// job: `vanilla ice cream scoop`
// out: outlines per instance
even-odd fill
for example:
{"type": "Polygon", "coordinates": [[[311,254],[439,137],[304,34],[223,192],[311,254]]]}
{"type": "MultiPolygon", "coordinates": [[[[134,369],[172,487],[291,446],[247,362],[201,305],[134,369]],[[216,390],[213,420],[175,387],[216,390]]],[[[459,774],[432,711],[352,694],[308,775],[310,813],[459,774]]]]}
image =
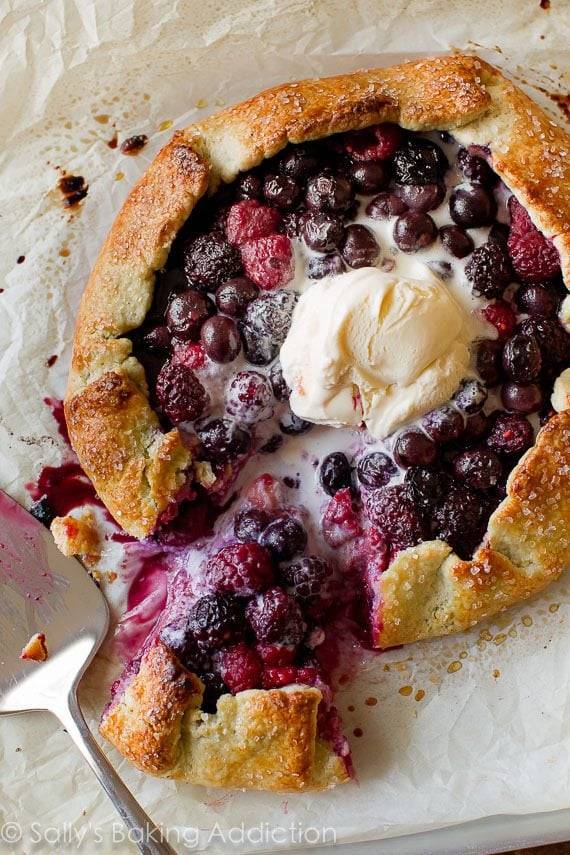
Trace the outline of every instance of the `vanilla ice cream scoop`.
{"type": "Polygon", "coordinates": [[[471,339],[468,316],[441,281],[430,275],[425,281],[407,278],[370,267],[323,279],[309,286],[295,307],[291,327],[280,353],[284,378],[291,389],[290,406],[296,415],[308,421],[335,426],[356,426],[364,421],[370,433],[377,438],[385,437],[399,426],[448,400],[468,372],[470,357],[468,345],[471,339]]]}

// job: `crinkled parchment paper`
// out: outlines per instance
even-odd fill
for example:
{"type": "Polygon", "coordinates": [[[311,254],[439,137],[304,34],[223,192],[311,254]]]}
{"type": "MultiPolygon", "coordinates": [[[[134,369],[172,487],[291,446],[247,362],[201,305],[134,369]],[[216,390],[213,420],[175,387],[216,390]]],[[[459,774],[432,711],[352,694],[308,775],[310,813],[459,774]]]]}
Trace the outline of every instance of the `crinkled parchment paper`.
{"type": "MultiPolygon", "coordinates": [[[[24,502],[27,484],[45,463],[57,463],[64,448],[43,397],[63,395],[76,308],[89,271],[105,233],[129,189],[174,128],[277,82],[297,77],[348,70],[456,48],[477,51],[521,80],[568,94],[569,3],[553,0],[548,11],[537,2],[516,3],[379,0],[169,0],[3,0],[0,30],[0,267],[0,486],[24,502]],[[86,177],[88,196],[75,214],[65,211],[56,188],[60,169],[86,177]],[[135,158],[107,146],[117,131],[120,140],[133,133],[149,134],[149,145],[135,158]]],[[[570,643],[570,580],[562,580],[537,600],[461,637],[415,645],[371,658],[338,697],[359,780],[330,793],[283,796],[206,790],[145,777],[105,746],[123,777],[156,821],[185,836],[179,851],[271,849],[282,843],[308,841],[331,841],[332,828],[338,842],[396,835],[494,814],[552,810],[570,806],[570,720],[568,658],[570,643]],[[255,831],[240,840],[241,824],[255,831]]],[[[112,808],[60,726],[50,717],[37,714],[0,721],[0,823],[20,822],[23,838],[6,845],[8,851],[129,851],[112,808]]],[[[114,665],[106,649],[84,680],[80,701],[94,729],[114,665]]],[[[121,580],[108,588],[112,601],[120,602],[121,580]]],[[[544,104],[556,114],[557,107],[545,97],[544,104]]]]}

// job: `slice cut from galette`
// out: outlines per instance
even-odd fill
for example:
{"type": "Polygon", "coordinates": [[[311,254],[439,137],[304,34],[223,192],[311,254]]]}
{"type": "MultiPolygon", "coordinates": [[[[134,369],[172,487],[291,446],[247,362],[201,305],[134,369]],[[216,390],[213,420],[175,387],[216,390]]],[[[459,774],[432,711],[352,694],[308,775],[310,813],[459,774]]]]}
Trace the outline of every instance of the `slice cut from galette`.
{"type": "Polygon", "coordinates": [[[494,68],[472,56],[453,56],[277,87],[175,134],[128,196],[95,263],[80,308],[65,412],[72,444],[104,503],[124,530],[162,550],[170,565],[167,607],[115,686],[100,730],[122,753],[147,772],[208,785],[281,790],[324,788],[350,779],[350,759],[330,688],[342,632],[359,626],[364,645],[384,648],[461,630],[536,593],[559,576],[569,563],[570,314],[564,283],[570,276],[570,138],[494,68]]]}

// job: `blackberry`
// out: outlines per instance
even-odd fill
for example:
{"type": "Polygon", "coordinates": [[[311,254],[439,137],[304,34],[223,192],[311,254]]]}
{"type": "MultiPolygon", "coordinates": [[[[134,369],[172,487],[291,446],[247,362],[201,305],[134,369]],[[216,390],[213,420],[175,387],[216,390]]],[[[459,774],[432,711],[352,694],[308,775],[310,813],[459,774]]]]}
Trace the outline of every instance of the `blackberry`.
{"type": "Polygon", "coordinates": [[[188,625],[190,631],[198,643],[206,649],[221,647],[225,644],[239,640],[243,632],[243,610],[238,598],[231,595],[208,594],[198,599],[189,612],[188,625]]]}

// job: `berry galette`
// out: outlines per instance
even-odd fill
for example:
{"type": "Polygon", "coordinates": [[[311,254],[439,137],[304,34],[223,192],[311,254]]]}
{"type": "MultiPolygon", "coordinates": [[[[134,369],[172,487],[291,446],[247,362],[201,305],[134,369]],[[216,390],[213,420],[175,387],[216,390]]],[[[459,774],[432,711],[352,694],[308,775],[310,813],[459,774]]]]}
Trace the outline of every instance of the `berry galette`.
{"type": "Polygon", "coordinates": [[[128,197],[98,257],[80,307],[66,410],[71,442],[102,500],[127,533],[161,546],[169,561],[168,604],[115,687],[101,724],[101,733],[143,771],[206,785],[281,790],[325,788],[350,778],[349,752],[330,691],[341,627],[358,627],[363,645],[384,648],[461,630],[536,593],[561,574],[570,560],[570,333],[570,310],[563,280],[570,281],[570,138],[495,69],[474,57],[452,56],[278,87],[174,134],[128,197]]]}

